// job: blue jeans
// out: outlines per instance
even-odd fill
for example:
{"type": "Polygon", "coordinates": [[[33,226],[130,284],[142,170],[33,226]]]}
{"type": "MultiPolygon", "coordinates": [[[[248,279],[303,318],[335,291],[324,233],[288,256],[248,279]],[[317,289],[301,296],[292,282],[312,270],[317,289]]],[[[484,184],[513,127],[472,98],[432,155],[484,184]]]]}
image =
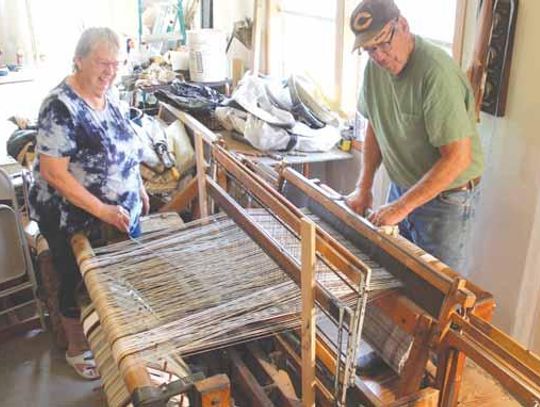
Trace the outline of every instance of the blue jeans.
{"type": "MultiPolygon", "coordinates": [[[[465,274],[466,255],[474,212],[474,206],[478,192],[478,186],[466,191],[443,192],[435,198],[413,211],[399,224],[400,234],[443,262],[461,274],[465,274]]],[[[407,189],[391,183],[387,200],[388,203],[395,201],[405,193],[407,189]]]]}

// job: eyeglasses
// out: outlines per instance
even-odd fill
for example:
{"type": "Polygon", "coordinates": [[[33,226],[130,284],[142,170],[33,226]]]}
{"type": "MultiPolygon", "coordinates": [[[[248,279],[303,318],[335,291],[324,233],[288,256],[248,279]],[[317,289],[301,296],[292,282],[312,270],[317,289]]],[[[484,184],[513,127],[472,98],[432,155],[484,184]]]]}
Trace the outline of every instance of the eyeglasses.
{"type": "Polygon", "coordinates": [[[120,61],[113,61],[111,62],[103,60],[98,59],[93,61],[96,65],[103,69],[110,69],[114,71],[118,70],[119,64],[120,66],[120,61]]]}
{"type": "Polygon", "coordinates": [[[392,42],[396,31],[396,24],[394,21],[388,40],[379,43],[373,46],[367,47],[363,47],[363,50],[369,54],[373,54],[378,51],[380,51],[386,53],[391,50],[392,46],[392,42]]]}

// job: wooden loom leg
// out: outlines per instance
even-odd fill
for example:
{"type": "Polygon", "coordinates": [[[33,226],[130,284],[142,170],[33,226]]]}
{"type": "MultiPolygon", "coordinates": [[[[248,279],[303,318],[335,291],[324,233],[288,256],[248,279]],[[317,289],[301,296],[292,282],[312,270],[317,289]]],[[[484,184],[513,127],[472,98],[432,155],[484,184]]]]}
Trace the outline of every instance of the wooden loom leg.
{"type": "Polygon", "coordinates": [[[417,323],[410,355],[404,367],[398,390],[398,397],[408,396],[419,391],[421,383],[425,372],[426,366],[429,356],[429,345],[433,327],[432,321],[426,315],[421,315],[417,323]]]}
{"type": "Polygon", "coordinates": [[[302,175],[307,178],[309,177],[310,167],[309,163],[303,163],[302,166],[302,175]]]}
{"type": "Polygon", "coordinates": [[[452,407],[456,405],[459,393],[459,389],[461,382],[463,368],[466,358],[464,354],[453,349],[446,349],[443,355],[441,355],[443,360],[439,362],[443,365],[439,367],[441,373],[439,374],[437,379],[440,384],[440,390],[439,407],[452,407]]]}
{"type": "Polygon", "coordinates": [[[464,368],[465,368],[466,356],[463,352],[455,352],[451,355],[452,359],[452,371],[453,375],[448,379],[452,380],[451,391],[448,398],[448,406],[455,406],[457,405],[459,393],[461,385],[464,368]]]}
{"type": "MultiPolygon", "coordinates": [[[[463,352],[459,352],[455,350],[446,350],[447,354],[439,354],[440,363],[446,363],[447,365],[444,369],[440,369],[441,374],[437,373],[437,386],[441,391],[439,406],[456,406],[458,401],[459,391],[461,387],[463,372],[467,358],[463,352]]],[[[478,316],[486,321],[491,321],[495,307],[495,301],[486,301],[485,303],[477,305],[473,311],[473,314],[478,316]]]]}
{"type": "Polygon", "coordinates": [[[217,173],[217,179],[218,185],[219,185],[226,191],[228,191],[228,183],[227,176],[226,172],[222,169],[218,168],[217,173]]]}
{"type": "Polygon", "coordinates": [[[315,406],[315,372],[316,354],[315,341],[316,325],[314,301],[315,275],[314,276],[315,256],[315,235],[316,231],[314,222],[307,218],[303,218],[301,225],[301,265],[302,263],[301,278],[302,310],[301,329],[302,333],[301,338],[302,360],[302,405],[308,407],[315,406]]]}
{"type": "Polygon", "coordinates": [[[193,178],[182,191],[179,191],[174,194],[170,202],[169,202],[159,209],[159,212],[168,212],[170,211],[179,212],[186,208],[197,196],[198,192],[198,178],[193,178]]]}
{"type": "MultiPolygon", "coordinates": [[[[457,404],[462,381],[462,377],[465,366],[466,358],[465,354],[456,350],[446,350],[444,355],[439,355],[441,364],[447,365],[439,368],[437,379],[437,385],[441,392],[439,406],[456,406],[457,404]]],[[[477,304],[472,312],[472,314],[486,321],[491,321],[494,313],[495,303],[492,299],[479,304],[477,304]]]]}
{"type": "Polygon", "coordinates": [[[264,407],[273,407],[274,405],[256,379],[245,364],[236,350],[230,350],[229,355],[231,362],[231,370],[233,382],[239,386],[242,395],[250,405],[264,407]]]}
{"type": "Polygon", "coordinates": [[[196,159],[197,179],[199,202],[200,217],[205,219],[208,215],[207,197],[206,184],[206,164],[204,156],[204,148],[202,136],[201,134],[196,132],[195,135],[195,155],[196,159]]]}
{"type": "MultiPolygon", "coordinates": [[[[439,406],[457,406],[459,393],[461,385],[463,372],[465,367],[466,355],[462,352],[446,348],[438,354],[438,367],[437,372],[436,385],[440,390],[439,406]]],[[[495,303],[492,298],[476,304],[471,313],[486,321],[491,321],[495,307],[495,303]]]]}
{"type": "Polygon", "coordinates": [[[224,374],[219,374],[197,382],[194,384],[195,401],[194,405],[198,407],[228,407],[231,405],[230,382],[228,376],[224,374]]]}
{"type": "Polygon", "coordinates": [[[257,343],[253,342],[246,346],[249,353],[252,358],[252,365],[257,370],[264,373],[272,383],[270,385],[275,389],[278,394],[278,400],[274,402],[274,403],[284,407],[300,407],[301,403],[297,396],[293,385],[289,377],[285,371],[277,369],[274,365],[267,360],[260,346],[257,343]]]}
{"type": "MultiPolygon", "coordinates": [[[[275,343],[278,349],[286,356],[288,361],[292,364],[297,372],[301,370],[301,360],[295,351],[283,337],[279,333],[275,338],[275,343]]],[[[315,380],[316,388],[316,398],[318,406],[327,407],[331,407],[335,406],[335,405],[332,393],[324,386],[320,380],[316,376],[315,380]]]]}
{"type": "MultiPolygon", "coordinates": [[[[437,384],[441,391],[440,401],[442,406],[456,406],[465,362],[465,354],[454,350],[448,350],[444,357],[444,361],[440,361],[438,371],[443,372],[442,375],[438,373],[437,378],[437,384]],[[441,367],[440,363],[445,363],[441,367]]],[[[439,334],[443,337],[448,329],[450,329],[450,319],[453,313],[457,303],[456,294],[459,291],[465,290],[466,280],[459,278],[455,278],[448,296],[443,304],[439,317],[439,322],[443,327],[442,333],[439,334]]],[[[476,297],[471,293],[469,300],[465,305],[466,310],[471,309],[476,301],[476,297]]]]}

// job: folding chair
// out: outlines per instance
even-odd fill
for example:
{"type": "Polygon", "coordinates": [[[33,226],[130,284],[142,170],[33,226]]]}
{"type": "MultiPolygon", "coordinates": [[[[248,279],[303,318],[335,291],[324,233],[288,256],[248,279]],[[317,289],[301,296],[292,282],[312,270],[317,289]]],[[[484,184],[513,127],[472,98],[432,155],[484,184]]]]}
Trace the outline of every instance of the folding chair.
{"type": "Polygon", "coordinates": [[[18,205],[15,190],[10,176],[4,169],[0,168],[0,204],[10,205],[15,211],[18,211],[18,205]]]}
{"type": "Polygon", "coordinates": [[[25,307],[35,301],[42,328],[46,329],[43,307],[37,296],[37,284],[33,264],[19,213],[15,191],[10,177],[4,170],[0,169],[0,202],[9,205],[0,204],[0,299],[31,289],[33,296],[33,300],[12,306],[6,305],[0,312],[1,316],[25,307]]]}

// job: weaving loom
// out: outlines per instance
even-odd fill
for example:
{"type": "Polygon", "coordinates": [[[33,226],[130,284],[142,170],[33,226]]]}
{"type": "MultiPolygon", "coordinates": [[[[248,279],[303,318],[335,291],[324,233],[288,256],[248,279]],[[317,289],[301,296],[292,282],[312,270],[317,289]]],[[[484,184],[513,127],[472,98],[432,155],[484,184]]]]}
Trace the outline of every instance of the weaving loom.
{"type": "MultiPolygon", "coordinates": [[[[184,115],[195,134],[198,175],[196,183],[201,214],[208,214],[207,193],[224,213],[208,216],[187,225],[164,226],[136,240],[121,242],[92,250],[84,236],[76,236],[72,243],[93,304],[83,312],[83,323],[104,382],[105,391],[110,405],[166,405],[166,400],[175,395],[176,405],[229,405],[229,374],[247,401],[245,405],[299,405],[299,399],[287,384],[272,382],[273,397],[261,389],[245,367],[247,358],[268,377],[277,376],[262,353],[282,355],[292,377],[300,374],[300,289],[300,223],[308,217],[317,223],[315,244],[317,253],[315,295],[317,308],[317,405],[435,405],[439,399],[443,405],[455,405],[464,359],[462,337],[450,327],[458,325],[470,329],[468,319],[488,337],[486,349],[490,349],[492,333],[483,324],[490,319],[495,304],[489,294],[459,277],[453,271],[406,240],[383,235],[346,207],[339,196],[287,168],[279,171],[278,190],[285,183],[305,196],[306,208],[300,211],[264,179],[257,167],[234,156],[220,147],[201,125],[184,115]],[[366,340],[387,364],[388,374],[382,382],[357,368],[360,337],[366,340]],[[222,360],[216,349],[224,349],[230,370],[208,369],[212,377],[203,380],[188,361],[198,357],[222,360]],[[257,209],[242,208],[226,191],[234,184],[247,192],[257,209]],[[438,355],[435,377],[427,385],[423,383],[432,354],[438,355]],[[206,174],[203,140],[207,142],[213,173],[218,182],[206,174]],[[246,358],[238,349],[246,349],[246,358]],[[234,347],[250,340],[251,344],[234,347]]],[[[515,392],[527,397],[539,389],[522,393],[523,384],[516,379],[515,392]]],[[[537,364],[534,358],[523,363],[526,367],[537,364]]],[[[538,386],[538,375],[531,380],[538,386]]]]}

